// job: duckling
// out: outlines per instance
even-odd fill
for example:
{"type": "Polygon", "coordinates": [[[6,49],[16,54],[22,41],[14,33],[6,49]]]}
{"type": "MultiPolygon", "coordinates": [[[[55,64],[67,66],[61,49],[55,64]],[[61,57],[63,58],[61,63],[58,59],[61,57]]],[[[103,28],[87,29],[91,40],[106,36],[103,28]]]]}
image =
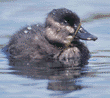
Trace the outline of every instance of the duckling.
{"type": "Polygon", "coordinates": [[[51,59],[49,58],[55,59],[59,59],[57,60],[68,62],[69,59],[74,59],[76,58],[82,60],[82,61],[89,57],[89,51],[87,47],[81,42],[80,43],[80,39],[85,40],[97,40],[97,37],[87,32],[80,24],[80,19],[77,15],[77,14],[65,8],[62,8],[58,9],[53,9],[50,13],[49,12],[44,25],[40,24],[35,24],[30,26],[24,27],[24,28],[20,30],[12,36],[7,46],[7,49],[13,58],[24,59],[34,60],[37,59],[41,60],[42,59],[51,59]]]}

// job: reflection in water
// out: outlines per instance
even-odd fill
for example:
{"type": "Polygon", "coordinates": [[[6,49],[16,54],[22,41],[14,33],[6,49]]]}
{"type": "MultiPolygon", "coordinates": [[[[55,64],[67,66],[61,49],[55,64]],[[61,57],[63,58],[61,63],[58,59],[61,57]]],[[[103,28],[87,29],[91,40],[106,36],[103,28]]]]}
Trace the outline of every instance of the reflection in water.
{"type": "MultiPolygon", "coordinates": [[[[27,78],[40,79],[47,79],[49,80],[47,89],[52,90],[68,91],[79,90],[77,89],[82,89],[82,86],[77,84],[77,78],[81,77],[82,76],[81,73],[82,67],[84,67],[83,65],[81,68],[81,65],[87,64],[87,60],[81,64],[79,63],[80,62],[75,60],[75,62],[77,62],[77,66],[76,63],[75,64],[75,67],[73,62],[72,66],[70,66],[63,64],[63,63],[56,60],[51,60],[45,61],[43,60],[39,62],[35,61],[21,60],[13,58],[10,57],[9,60],[9,65],[12,66],[13,66],[12,69],[17,71],[12,72],[12,74],[14,74],[29,77],[27,78]]],[[[73,61],[74,62],[74,59],[73,61]]]]}

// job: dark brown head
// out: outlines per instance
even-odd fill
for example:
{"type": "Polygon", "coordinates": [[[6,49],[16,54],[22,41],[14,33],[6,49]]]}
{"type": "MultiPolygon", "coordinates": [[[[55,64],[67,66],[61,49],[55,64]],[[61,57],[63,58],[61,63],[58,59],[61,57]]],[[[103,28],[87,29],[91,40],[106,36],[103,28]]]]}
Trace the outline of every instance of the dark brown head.
{"type": "Polygon", "coordinates": [[[76,15],[77,14],[72,12],[72,11],[65,8],[60,8],[62,9],[54,9],[49,13],[47,18],[46,19],[45,25],[46,29],[46,35],[45,35],[48,41],[52,43],[56,43],[67,44],[76,39],[79,40],[77,39],[88,40],[95,40],[98,38],[89,33],[81,26],[80,27],[78,30],[77,34],[75,34],[76,31],[80,23],[80,18],[76,15]]]}

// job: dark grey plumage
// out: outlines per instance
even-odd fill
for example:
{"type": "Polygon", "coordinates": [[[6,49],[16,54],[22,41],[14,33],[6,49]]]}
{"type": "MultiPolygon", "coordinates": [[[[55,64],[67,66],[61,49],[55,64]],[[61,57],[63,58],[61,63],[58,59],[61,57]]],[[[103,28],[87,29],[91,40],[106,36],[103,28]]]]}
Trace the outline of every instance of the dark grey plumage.
{"type": "MultiPolygon", "coordinates": [[[[19,59],[27,59],[31,60],[40,59],[58,59],[61,61],[65,62],[65,64],[68,63],[68,60],[73,59],[77,59],[82,62],[90,57],[89,52],[89,51],[85,45],[81,42],[78,40],[80,39],[78,35],[77,34],[67,49],[66,44],[70,41],[67,39],[72,38],[72,37],[80,22],[80,20],[78,16],[76,14],[69,10],[65,8],[60,8],[62,9],[55,9],[50,12],[47,17],[44,25],[38,24],[37,24],[30,26],[24,27],[24,28],[20,30],[12,36],[7,46],[7,51],[10,53],[11,57],[19,59]]],[[[81,29],[80,31],[82,32],[81,29]]]]}

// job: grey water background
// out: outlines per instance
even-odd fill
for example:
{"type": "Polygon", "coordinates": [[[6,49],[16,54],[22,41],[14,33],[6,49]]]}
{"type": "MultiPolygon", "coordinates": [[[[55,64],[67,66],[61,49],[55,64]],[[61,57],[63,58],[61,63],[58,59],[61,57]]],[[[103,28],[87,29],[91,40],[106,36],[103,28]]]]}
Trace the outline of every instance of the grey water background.
{"type": "Polygon", "coordinates": [[[55,72],[52,74],[57,74],[55,75],[51,75],[53,70],[46,69],[30,68],[32,67],[27,68],[28,66],[18,67],[10,66],[5,54],[1,51],[0,52],[0,98],[109,98],[110,96],[110,40],[110,20],[109,16],[110,12],[110,0],[52,0],[0,0],[0,51],[3,46],[7,44],[9,40],[9,36],[13,34],[18,30],[24,26],[29,25],[36,23],[44,23],[46,17],[48,12],[55,8],[60,8],[64,7],[69,9],[78,14],[82,20],[82,25],[86,30],[95,35],[99,38],[96,42],[92,41],[86,42],[86,44],[89,49],[91,53],[91,57],[89,60],[89,64],[84,66],[81,71],[81,73],[85,75],[83,75],[77,78],[71,77],[71,73],[67,72],[71,70],[62,71],[58,71],[59,69],[54,70],[55,72]],[[63,83],[62,84],[59,78],[63,77],[65,75],[65,79],[71,78],[69,80],[63,83]],[[95,16],[99,15],[99,14],[103,17],[95,18],[95,16]],[[60,72],[61,74],[62,72],[61,77],[60,76],[60,72]],[[62,89],[65,88],[64,90],[62,89]]]}

